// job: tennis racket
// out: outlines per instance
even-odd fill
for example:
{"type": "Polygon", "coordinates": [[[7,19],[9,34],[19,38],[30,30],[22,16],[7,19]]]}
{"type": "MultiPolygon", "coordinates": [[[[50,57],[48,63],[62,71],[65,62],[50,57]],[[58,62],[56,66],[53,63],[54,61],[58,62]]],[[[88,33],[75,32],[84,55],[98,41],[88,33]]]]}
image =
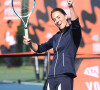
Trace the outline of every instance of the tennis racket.
{"type": "Polygon", "coordinates": [[[28,31],[28,25],[29,19],[34,9],[35,5],[35,0],[23,0],[23,3],[22,0],[12,0],[12,8],[15,14],[20,18],[23,23],[24,27],[24,30],[26,38],[29,38],[28,31]],[[22,6],[20,9],[16,6],[19,4],[23,5],[22,6]]]}

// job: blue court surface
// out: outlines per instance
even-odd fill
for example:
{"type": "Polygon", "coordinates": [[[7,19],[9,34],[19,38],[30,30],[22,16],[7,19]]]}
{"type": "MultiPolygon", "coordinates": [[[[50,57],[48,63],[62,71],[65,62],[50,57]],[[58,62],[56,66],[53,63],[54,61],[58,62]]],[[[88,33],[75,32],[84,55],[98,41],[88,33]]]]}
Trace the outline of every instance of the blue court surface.
{"type": "Polygon", "coordinates": [[[43,90],[43,84],[39,84],[29,83],[20,83],[22,84],[14,83],[8,83],[0,82],[0,90],[43,90]]]}

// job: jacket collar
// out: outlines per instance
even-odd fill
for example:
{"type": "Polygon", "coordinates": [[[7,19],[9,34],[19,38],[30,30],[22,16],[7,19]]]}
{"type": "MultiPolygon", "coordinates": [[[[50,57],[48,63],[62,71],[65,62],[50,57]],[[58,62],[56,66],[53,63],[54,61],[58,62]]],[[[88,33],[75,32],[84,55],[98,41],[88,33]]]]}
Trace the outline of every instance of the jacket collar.
{"type": "MultiPolygon", "coordinates": [[[[69,29],[71,25],[70,25],[66,27],[65,26],[64,33],[63,34],[67,32],[69,29]]],[[[61,29],[59,29],[60,31],[60,33],[62,33],[61,29]]]]}

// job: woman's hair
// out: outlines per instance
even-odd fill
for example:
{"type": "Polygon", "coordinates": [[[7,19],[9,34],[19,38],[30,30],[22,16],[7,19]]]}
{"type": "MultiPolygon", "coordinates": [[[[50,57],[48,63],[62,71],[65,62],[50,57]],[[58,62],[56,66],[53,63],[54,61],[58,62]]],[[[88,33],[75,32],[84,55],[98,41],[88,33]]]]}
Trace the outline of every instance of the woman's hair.
{"type": "Polygon", "coordinates": [[[51,17],[52,19],[52,14],[56,11],[58,11],[62,13],[64,15],[66,15],[65,11],[63,9],[59,8],[54,8],[51,12],[51,17]]]}
{"type": "Polygon", "coordinates": [[[12,20],[8,20],[7,23],[7,24],[12,23],[14,22],[12,20]]]}

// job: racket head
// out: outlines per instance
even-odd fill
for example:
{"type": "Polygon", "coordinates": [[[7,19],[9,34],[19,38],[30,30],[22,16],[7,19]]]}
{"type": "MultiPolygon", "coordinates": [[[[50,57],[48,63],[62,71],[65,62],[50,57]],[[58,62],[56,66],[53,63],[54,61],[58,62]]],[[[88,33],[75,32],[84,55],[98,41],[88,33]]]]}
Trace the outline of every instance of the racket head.
{"type": "Polygon", "coordinates": [[[21,18],[26,17],[28,17],[34,10],[35,4],[35,0],[12,0],[12,7],[14,12],[17,16],[21,18]],[[22,5],[21,6],[21,8],[18,7],[18,4],[22,5]]]}
{"type": "Polygon", "coordinates": [[[24,31],[26,38],[29,38],[28,31],[28,27],[27,27],[29,19],[34,9],[35,5],[35,0],[12,0],[12,7],[14,12],[22,21],[24,25],[24,31]],[[22,5],[20,8],[17,6],[18,4],[22,5]],[[28,20],[23,19],[25,18],[28,20]]]}

